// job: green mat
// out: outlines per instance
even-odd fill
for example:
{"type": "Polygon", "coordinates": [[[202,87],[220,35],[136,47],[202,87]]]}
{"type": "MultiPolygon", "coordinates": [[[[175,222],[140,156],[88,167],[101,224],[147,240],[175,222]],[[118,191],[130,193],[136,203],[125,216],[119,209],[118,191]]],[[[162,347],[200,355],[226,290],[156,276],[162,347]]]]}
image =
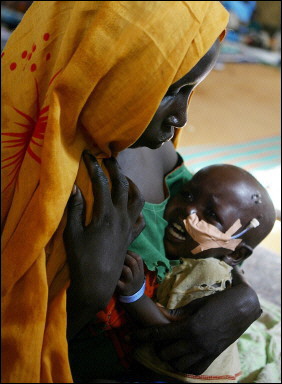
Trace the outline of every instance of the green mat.
{"type": "Polygon", "coordinates": [[[239,338],[238,343],[241,365],[242,375],[239,381],[241,383],[281,383],[281,308],[259,297],[263,313],[259,319],[253,323],[245,333],[239,338]]]}

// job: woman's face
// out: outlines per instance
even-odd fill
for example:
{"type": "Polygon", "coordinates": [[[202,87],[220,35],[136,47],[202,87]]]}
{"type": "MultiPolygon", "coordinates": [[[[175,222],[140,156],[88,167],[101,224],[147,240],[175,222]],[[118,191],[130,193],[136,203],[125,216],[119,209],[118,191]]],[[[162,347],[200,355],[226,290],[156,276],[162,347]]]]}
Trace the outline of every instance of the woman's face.
{"type": "Polygon", "coordinates": [[[174,136],[175,130],[184,127],[187,122],[187,104],[192,92],[199,83],[207,76],[214,66],[220,50],[220,42],[218,39],[207,53],[201,59],[186,75],[170,86],[167,92],[161,102],[152,120],[142,135],[130,148],[145,147],[153,149],[159,148],[161,146],[166,142],[171,140],[174,136]]]}

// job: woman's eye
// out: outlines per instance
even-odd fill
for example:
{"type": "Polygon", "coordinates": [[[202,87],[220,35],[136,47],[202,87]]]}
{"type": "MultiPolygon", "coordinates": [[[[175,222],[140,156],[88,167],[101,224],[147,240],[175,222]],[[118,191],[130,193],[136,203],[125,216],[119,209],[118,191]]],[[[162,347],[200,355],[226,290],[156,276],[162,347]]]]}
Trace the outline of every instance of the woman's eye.
{"type": "Polygon", "coordinates": [[[176,95],[177,94],[177,90],[168,90],[165,95],[165,97],[171,97],[176,95]]]}

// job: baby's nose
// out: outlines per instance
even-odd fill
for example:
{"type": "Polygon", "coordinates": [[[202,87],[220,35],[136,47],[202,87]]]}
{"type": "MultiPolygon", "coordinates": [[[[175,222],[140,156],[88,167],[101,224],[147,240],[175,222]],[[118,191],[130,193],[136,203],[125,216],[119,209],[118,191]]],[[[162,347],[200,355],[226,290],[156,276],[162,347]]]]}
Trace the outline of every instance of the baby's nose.
{"type": "Polygon", "coordinates": [[[193,214],[193,213],[197,213],[197,212],[196,208],[192,207],[188,207],[187,211],[186,209],[187,215],[188,216],[189,216],[193,214]]]}

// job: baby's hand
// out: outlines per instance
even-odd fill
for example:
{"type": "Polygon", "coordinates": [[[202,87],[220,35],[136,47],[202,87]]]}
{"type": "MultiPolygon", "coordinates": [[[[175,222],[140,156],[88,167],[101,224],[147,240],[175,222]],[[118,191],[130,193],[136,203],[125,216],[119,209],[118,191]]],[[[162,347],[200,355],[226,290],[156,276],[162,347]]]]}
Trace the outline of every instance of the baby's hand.
{"type": "Polygon", "coordinates": [[[138,255],[128,250],[125,260],[122,272],[120,279],[117,284],[117,290],[120,295],[126,296],[130,296],[136,293],[142,286],[144,282],[144,270],[142,258],[138,255]]]}

